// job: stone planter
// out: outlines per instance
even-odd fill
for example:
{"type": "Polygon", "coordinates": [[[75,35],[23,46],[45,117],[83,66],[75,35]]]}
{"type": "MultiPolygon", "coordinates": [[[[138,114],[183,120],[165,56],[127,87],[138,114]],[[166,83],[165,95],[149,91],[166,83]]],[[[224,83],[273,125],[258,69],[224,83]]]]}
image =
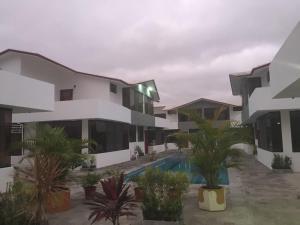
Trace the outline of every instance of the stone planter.
{"type": "Polygon", "coordinates": [[[151,220],[144,220],[143,223],[143,225],[178,225],[181,223],[178,221],[167,221],[151,220]]]}
{"type": "Polygon", "coordinates": [[[65,190],[63,191],[59,191],[51,193],[48,198],[47,205],[47,212],[50,213],[56,213],[66,211],[70,209],[70,190],[65,190]]]}
{"type": "Polygon", "coordinates": [[[292,169],[273,169],[271,170],[275,173],[283,174],[288,173],[293,173],[292,169]]]}
{"type": "Polygon", "coordinates": [[[204,187],[200,187],[199,189],[198,198],[198,202],[199,208],[204,210],[211,211],[222,211],[226,209],[226,194],[224,186],[216,189],[209,189],[204,187]]]}

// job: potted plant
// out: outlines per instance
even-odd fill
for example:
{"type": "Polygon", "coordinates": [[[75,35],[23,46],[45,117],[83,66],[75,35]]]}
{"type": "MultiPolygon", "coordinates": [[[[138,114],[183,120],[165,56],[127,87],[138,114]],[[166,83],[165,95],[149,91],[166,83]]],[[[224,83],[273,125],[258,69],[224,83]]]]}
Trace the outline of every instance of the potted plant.
{"type": "Polygon", "coordinates": [[[100,175],[98,174],[92,173],[88,173],[88,174],[82,177],[81,180],[81,184],[84,190],[85,194],[85,199],[88,200],[89,200],[93,199],[94,196],[96,191],[96,186],[100,179],[100,175]]]}
{"type": "Polygon", "coordinates": [[[42,224],[47,223],[47,213],[62,211],[69,209],[70,205],[70,191],[66,184],[67,182],[67,176],[70,169],[80,166],[85,157],[81,153],[81,149],[87,148],[87,141],[69,139],[64,132],[63,128],[53,128],[47,125],[37,127],[36,137],[24,140],[21,145],[25,148],[29,150],[29,154],[25,158],[28,162],[28,166],[17,168],[17,175],[28,187],[29,191],[32,196],[28,202],[28,207],[32,213],[32,217],[37,223],[42,224]]]}
{"type": "Polygon", "coordinates": [[[159,169],[155,168],[148,168],[143,175],[139,177],[139,184],[142,189],[143,187],[144,194],[142,210],[143,210],[144,224],[160,224],[164,221],[168,221],[168,223],[172,224],[176,224],[181,219],[182,209],[183,208],[182,201],[182,195],[186,190],[189,184],[188,179],[186,175],[182,173],[164,172],[159,169]]]}
{"type": "Polygon", "coordinates": [[[239,164],[238,159],[240,155],[239,149],[234,149],[232,146],[236,144],[249,141],[249,129],[240,126],[234,128],[230,122],[224,122],[216,128],[215,123],[225,108],[216,109],[213,119],[209,120],[206,120],[201,117],[194,111],[185,112],[189,117],[197,125],[198,131],[187,136],[188,140],[191,144],[192,148],[192,163],[194,163],[199,170],[207,183],[199,188],[198,199],[198,204],[201,209],[212,211],[221,211],[226,209],[226,201],[225,188],[219,184],[219,173],[222,168],[237,167],[239,164]]]}
{"type": "Polygon", "coordinates": [[[124,175],[122,172],[121,175],[118,177],[113,176],[103,180],[101,180],[101,184],[103,191],[103,193],[96,192],[94,199],[91,202],[85,203],[91,206],[91,213],[88,219],[92,221],[90,222],[93,224],[104,219],[111,221],[113,225],[120,225],[119,218],[122,216],[135,216],[132,210],[137,207],[135,200],[133,195],[129,194],[130,185],[124,183],[124,175]]]}
{"type": "Polygon", "coordinates": [[[137,152],[139,157],[141,157],[145,155],[140,146],[136,145],[135,148],[134,152],[137,152]]]}
{"type": "Polygon", "coordinates": [[[282,173],[292,172],[291,165],[292,167],[292,161],[290,157],[281,155],[279,154],[274,154],[274,157],[272,163],[272,167],[273,171],[277,172],[282,173]]]}

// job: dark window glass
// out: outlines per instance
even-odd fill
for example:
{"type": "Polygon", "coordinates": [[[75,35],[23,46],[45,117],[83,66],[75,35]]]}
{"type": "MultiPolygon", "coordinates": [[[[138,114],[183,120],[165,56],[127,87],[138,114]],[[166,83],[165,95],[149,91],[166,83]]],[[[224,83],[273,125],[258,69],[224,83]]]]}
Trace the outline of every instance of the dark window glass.
{"type": "Polygon", "coordinates": [[[151,115],[153,115],[153,103],[151,99],[149,97],[145,96],[144,99],[145,97],[145,113],[151,115]]]}
{"type": "Polygon", "coordinates": [[[143,95],[137,91],[134,91],[134,110],[139,112],[143,112],[143,95]]]}
{"type": "Polygon", "coordinates": [[[158,117],[166,119],[166,114],[164,113],[160,113],[162,114],[155,114],[155,117],[158,117]]]}
{"type": "Polygon", "coordinates": [[[64,101],[73,100],[73,89],[62,89],[64,90],[60,90],[60,101],[64,101]]]}
{"type": "Polygon", "coordinates": [[[81,139],[82,135],[82,124],[81,120],[77,120],[79,121],[57,121],[45,122],[41,122],[41,124],[47,124],[51,126],[52,127],[59,127],[64,128],[64,131],[67,137],[74,139],[81,139]]]}
{"type": "Polygon", "coordinates": [[[242,111],[242,106],[235,106],[234,108],[233,106],[233,111],[242,111]]]}
{"type": "Polygon", "coordinates": [[[204,115],[205,119],[213,119],[214,118],[215,110],[217,109],[213,108],[204,108],[204,115]]]}
{"type": "Polygon", "coordinates": [[[300,111],[291,111],[290,114],[291,133],[292,139],[292,144],[293,152],[300,152],[300,140],[299,136],[300,132],[300,111]]]}
{"type": "Polygon", "coordinates": [[[116,85],[112,83],[110,83],[110,92],[115,93],[117,93],[117,85],[116,85]]]}
{"type": "Polygon", "coordinates": [[[143,126],[138,126],[138,141],[140,142],[144,141],[144,130],[143,126]]]}
{"type": "Polygon", "coordinates": [[[280,112],[273,112],[262,116],[257,119],[256,130],[256,135],[258,138],[258,147],[262,148],[262,149],[274,152],[282,152],[282,142],[281,123],[280,112]]]}
{"type": "Polygon", "coordinates": [[[90,139],[91,139],[97,143],[97,145],[93,146],[95,153],[101,153],[115,151],[128,149],[129,147],[129,125],[121,123],[115,122],[95,120],[90,120],[89,123],[89,135],[90,139]]]}
{"type": "Polygon", "coordinates": [[[11,161],[9,149],[11,142],[11,128],[12,114],[12,110],[10,109],[0,108],[0,168],[2,167],[6,167],[10,166],[11,161]]]}
{"type": "Polygon", "coordinates": [[[148,142],[150,146],[159,145],[160,145],[164,144],[166,136],[166,134],[164,130],[160,129],[156,128],[158,129],[148,130],[148,142]]]}
{"type": "Polygon", "coordinates": [[[189,121],[189,120],[188,116],[182,113],[178,113],[178,121],[180,122],[184,122],[189,121]]]}
{"type": "Polygon", "coordinates": [[[220,114],[218,120],[229,120],[230,118],[229,112],[229,108],[227,106],[220,114]]]}
{"type": "Polygon", "coordinates": [[[124,106],[130,109],[131,108],[130,97],[130,88],[123,88],[122,91],[122,98],[123,106],[124,106]]]}
{"type": "Polygon", "coordinates": [[[136,126],[132,125],[130,127],[129,134],[129,138],[130,142],[136,142],[136,126]]]}

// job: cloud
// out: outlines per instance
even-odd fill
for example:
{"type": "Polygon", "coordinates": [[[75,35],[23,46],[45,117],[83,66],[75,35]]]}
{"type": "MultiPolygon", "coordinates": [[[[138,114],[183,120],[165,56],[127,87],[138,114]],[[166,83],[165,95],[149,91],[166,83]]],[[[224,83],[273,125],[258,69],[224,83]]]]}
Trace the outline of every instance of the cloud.
{"type": "Polygon", "coordinates": [[[264,0],[260,1],[236,0],[131,0],[94,0],[86,1],[74,0],[32,1],[3,0],[1,4],[0,25],[0,49],[13,48],[37,52],[63,63],[78,70],[121,78],[130,82],[154,78],[160,91],[161,104],[174,105],[202,97],[238,103],[239,99],[231,95],[228,74],[234,72],[249,70],[253,67],[270,61],[286,37],[299,20],[300,1],[290,0],[289,4],[281,0],[264,0]]]}

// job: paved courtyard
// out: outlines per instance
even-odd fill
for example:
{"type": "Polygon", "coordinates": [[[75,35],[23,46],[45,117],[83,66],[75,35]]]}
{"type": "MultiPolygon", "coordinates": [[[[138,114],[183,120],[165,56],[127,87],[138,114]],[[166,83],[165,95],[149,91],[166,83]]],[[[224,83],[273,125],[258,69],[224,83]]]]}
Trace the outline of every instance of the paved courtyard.
{"type": "MultiPolygon", "coordinates": [[[[227,199],[228,206],[226,211],[222,212],[208,212],[198,209],[197,202],[197,186],[191,185],[189,190],[184,199],[184,209],[183,216],[185,225],[279,225],[300,225],[300,173],[286,174],[278,174],[273,172],[255,160],[253,156],[243,155],[243,165],[240,170],[234,169],[229,169],[230,182],[227,199]]],[[[83,203],[83,193],[80,186],[73,187],[72,205],[72,209],[63,213],[50,215],[50,225],[85,225],[89,224],[87,219],[89,214],[87,207],[83,203]]],[[[135,218],[123,218],[121,225],[126,224],[137,225],[142,224],[141,212],[137,211],[138,216],[135,218]]],[[[111,224],[109,223],[98,223],[101,224],[111,224]]]]}

